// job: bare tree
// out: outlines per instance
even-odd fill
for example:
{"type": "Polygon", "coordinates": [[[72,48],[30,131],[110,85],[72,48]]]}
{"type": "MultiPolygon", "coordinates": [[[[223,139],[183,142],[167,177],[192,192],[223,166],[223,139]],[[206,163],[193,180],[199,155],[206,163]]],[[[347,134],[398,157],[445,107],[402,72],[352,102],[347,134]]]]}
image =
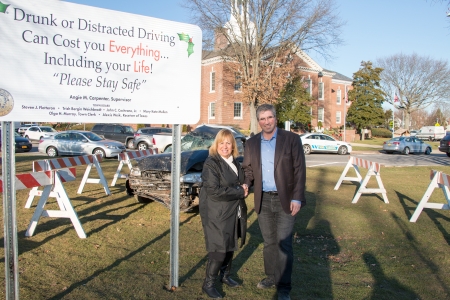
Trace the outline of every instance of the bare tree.
{"type": "Polygon", "coordinates": [[[405,114],[405,127],[409,130],[410,119],[411,113],[417,110],[426,108],[432,104],[442,101],[448,102],[450,94],[450,70],[447,61],[441,60],[435,60],[428,57],[422,57],[415,54],[410,55],[399,54],[377,60],[377,65],[385,70],[381,74],[382,87],[384,91],[388,96],[386,101],[403,110],[405,114]]]}
{"type": "Polygon", "coordinates": [[[277,98],[277,94],[285,82],[274,84],[274,80],[287,79],[292,69],[279,67],[290,64],[293,54],[297,51],[314,51],[326,58],[331,58],[330,54],[333,46],[341,44],[340,34],[343,24],[338,15],[334,0],[185,0],[183,6],[190,10],[193,20],[203,29],[204,48],[216,51],[220,51],[224,61],[235,64],[242,81],[242,89],[244,100],[250,105],[251,117],[251,128],[252,132],[257,132],[256,108],[260,103],[273,102],[277,98]],[[223,47],[218,43],[216,39],[221,39],[223,47]]]}

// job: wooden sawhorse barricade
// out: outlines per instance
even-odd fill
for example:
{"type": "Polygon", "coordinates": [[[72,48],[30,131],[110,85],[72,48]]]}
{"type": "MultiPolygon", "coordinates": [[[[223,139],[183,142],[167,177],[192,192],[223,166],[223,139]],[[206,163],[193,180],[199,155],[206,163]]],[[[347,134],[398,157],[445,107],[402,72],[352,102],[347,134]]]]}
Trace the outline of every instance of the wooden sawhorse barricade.
{"type": "Polygon", "coordinates": [[[380,171],[382,165],[378,163],[351,156],[350,155],[349,160],[334,189],[334,190],[338,190],[343,180],[346,180],[360,183],[358,190],[351,202],[356,204],[362,194],[368,194],[381,193],[385,203],[389,203],[387,196],[386,191],[383,184],[381,180],[380,171]],[[375,176],[376,179],[379,186],[379,188],[366,188],[371,176],[375,176]],[[355,170],[357,177],[345,177],[352,166],[355,170]],[[360,172],[359,167],[367,168],[369,170],[363,180],[360,172]]]}
{"type": "MultiPolygon", "coordinates": [[[[32,220],[25,236],[32,236],[39,220],[40,216],[49,217],[70,217],[79,237],[86,238],[86,235],[82,227],[66,193],[62,183],[69,181],[60,176],[55,176],[54,184],[42,191],[37,187],[33,187],[26,202],[25,208],[30,208],[35,196],[40,197],[35,213],[33,215],[32,220]],[[44,211],[44,207],[49,197],[55,197],[58,203],[60,211],[44,211]]],[[[70,168],[73,172],[73,179],[70,178],[71,181],[76,179],[75,172],[77,166],[87,165],[87,167],[77,193],[81,194],[86,183],[101,183],[107,195],[111,194],[99,163],[103,157],[99,154],[97,155],[89,155],[66,158],[61,158],[37,161],[33,161],[33,172],[59,171],[56,173],[60,175],[60,169],[70,168]],[[100,178],[88,178],[93,165],[95,167],[100,178]]]]}
{"type": "Polygon", "coordinates": [[[431,181],[425,193],[419,203],[415,211],[410,220],[410,222],[416,222],[424,208],[430,208],[437,209],[450,210],[450,194],[449,190],[450,184],[450,175],[448,175],[439,171],[431,170],[430,177],[431,181]],[[446,204],[440,203],[429,203],[428,201],[431,195],[436,188],[442,189],[445,198],[447,202],[446,204]]]}
{"type": "Polygon", "coordinates": [[[134,151],[124,152],[119,154],[118,157],[118,161],[120,162],[117,170],[114,176],[112,181],[111,186],[115,186],[117,179],[127,179],[127,175],[120,172],[125,163],[127,165],[130,171],[132,167],[131,160],[134,159],[151,155],[159,153],[157,149],[148,149],[146,150],[134,151]]]}

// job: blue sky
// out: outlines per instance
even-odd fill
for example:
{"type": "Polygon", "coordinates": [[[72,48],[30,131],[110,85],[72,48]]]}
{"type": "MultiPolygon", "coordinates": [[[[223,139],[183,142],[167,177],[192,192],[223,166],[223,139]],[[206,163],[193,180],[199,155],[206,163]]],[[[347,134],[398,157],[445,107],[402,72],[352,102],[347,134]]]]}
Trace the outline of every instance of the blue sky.
{"type": "MultiPolygon", "coordinates": [[[[450,61],[450,17],[445,17],[448,9],[448,2],[420,0],[336,0],[339,14],[347,23],[343,30],[343,37],[345,44],[333,50],[334,59],[326,61],[310,52],[310,56],[324,68],[338,72],[350,77],[359,69],[361,61],[374,61],[379,58],[401,53],[408,54],[416,53],[421,56],[428,56],[434,59],[450,61]]],[[[127,12],[186,23],[190,23],[188,12],[179,5],[180,0],[145,0],[130,0],[126,1],[108,0],[69,0],[71,2],[127,12]]]]}

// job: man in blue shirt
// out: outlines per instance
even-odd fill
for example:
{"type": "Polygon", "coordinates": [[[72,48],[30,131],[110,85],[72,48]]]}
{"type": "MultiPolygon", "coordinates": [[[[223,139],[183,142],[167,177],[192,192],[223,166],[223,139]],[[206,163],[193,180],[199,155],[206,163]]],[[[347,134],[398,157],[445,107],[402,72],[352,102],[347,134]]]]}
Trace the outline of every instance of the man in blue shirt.
{"type": "Polygon", "coordinates": [[[293,245],[292,236],[296,215],[305,204],[306,166],[304,152],[300,138],[297,134],[277,128],[276,112],[274,107],[269,104],[263,104],[257,108],[256,115],[262,131],[248,140],[245,146],[243,166],[245,174],[245,185],[254,187],[254,196],[255,210],[258,215],[258,222],[264,241],[263,257],[266,277],[256,286],[263,289],[276,287],[278,292],[278,300],[290,299],[292,269],[293,265],[293,245]]]}

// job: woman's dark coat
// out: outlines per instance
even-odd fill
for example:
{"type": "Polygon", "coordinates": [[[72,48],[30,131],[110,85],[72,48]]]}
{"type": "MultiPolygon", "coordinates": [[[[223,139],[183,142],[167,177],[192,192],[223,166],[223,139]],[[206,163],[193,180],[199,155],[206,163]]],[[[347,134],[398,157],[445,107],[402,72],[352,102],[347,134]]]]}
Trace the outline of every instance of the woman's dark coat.
{"type": "Polygon", "coordinates": [[[204,164],[202,174],[202,187],[200,193],[199,209],[205,236],[206,248],[207,252],[223,252],[236,251],[238,248],[238,238],[241,237],[241,248],[245,242],[247,224],[247,209],[244,197],[244,191],[241,186],[244,181],[244,173],[236,159],[232,161],[236,166],[238,171],[238,175],[234,172],[225,160],[218,155],[214,155],[208,157],[204,164]],[[238,205],[241,209],[241,218],[238,217],[238,205]]]}

